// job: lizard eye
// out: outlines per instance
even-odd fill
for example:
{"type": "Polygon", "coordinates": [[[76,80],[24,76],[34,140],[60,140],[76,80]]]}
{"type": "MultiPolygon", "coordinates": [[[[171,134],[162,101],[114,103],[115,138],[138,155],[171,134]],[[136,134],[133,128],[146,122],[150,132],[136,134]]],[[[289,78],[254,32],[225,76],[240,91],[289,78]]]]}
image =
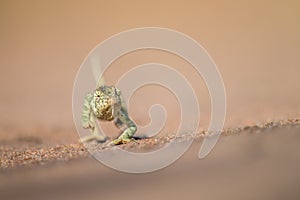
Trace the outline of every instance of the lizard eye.
{"type": "Polygon", "coordinates": [[[109,95],[111,95],[112,92],[110,90],[106,93],[109,95]]]}
{"type": "Polygon", "coordinates": [[[95,97],[100,97],[100,92],[98,91],[95,92],[95,97]]]}

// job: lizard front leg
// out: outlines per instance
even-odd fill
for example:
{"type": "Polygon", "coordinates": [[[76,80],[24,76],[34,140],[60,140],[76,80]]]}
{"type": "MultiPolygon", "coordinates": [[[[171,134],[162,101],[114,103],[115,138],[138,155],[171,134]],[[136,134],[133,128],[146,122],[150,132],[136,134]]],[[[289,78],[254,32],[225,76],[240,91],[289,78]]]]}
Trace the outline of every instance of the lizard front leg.
{"type": "Polygon", "coordinates": [[[111,143],[115,145],[122,144],[130,142],[133,138],[133,135],[136,133],[137,129],[136,125],[134,123],[129,117],[127,111],[122,107],[118,114],[118,117],[116,121],[115,122],[116,126],[121,127],[125,124],[126,128],[119,137],[111,142],[111,143]]]}
{"type": "Polygon", "coordinates": [[[89,93],[85,96],[83,104],[82,113],[81,121],[83,128],[88,129],[93,129],[95,126],[94,121],[91,120],[92,111],[91,106],[90,104],[93,97],[93,95],[89,93]]]}
{"type": "Polygon", "coordinates": [[[99,131],[95,123],[95,117],[92,111],[91,106],[90,104],[93,96],[92,94],[89,94],[85,96],[82,112],[82,117],[81,121],[84,128],[86,129],[90,129],[91,133],[91,134],[80,139],[80,142],[85,142],[93,140],[98,140],[96,141],[104,142],[106,139],[106,137],[102,135],[99,134],[99,131]]]}

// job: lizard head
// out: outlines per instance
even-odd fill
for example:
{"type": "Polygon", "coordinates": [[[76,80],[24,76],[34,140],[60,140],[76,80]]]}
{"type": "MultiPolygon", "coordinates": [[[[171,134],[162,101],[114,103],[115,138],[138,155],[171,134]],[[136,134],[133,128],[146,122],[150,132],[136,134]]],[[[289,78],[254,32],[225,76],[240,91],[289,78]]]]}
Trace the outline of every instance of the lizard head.
{"type": "Polygon", "coordinates": [[[93,109],[96,116],[99,118],[107,120],[112,120],[114,116],[113,115],[113,107],[114,107],[119,94],[117,89],[113,86],[108,86],[105,85],[101,86],[94,91],[94,96],[95,108],[93,109]]]}

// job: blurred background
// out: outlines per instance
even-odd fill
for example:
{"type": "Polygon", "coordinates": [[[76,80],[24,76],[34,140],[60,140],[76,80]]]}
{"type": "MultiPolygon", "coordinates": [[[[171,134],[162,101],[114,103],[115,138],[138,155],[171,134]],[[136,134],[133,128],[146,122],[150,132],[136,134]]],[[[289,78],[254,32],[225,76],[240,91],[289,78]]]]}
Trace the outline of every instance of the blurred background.
{"type": "MultiPolygon", "coordinates": [[[[300,1],[150,1],[22,1],[1,1],[0,12],[0,61],[1,71],[0,88],[1,92],[0,105],[1,112],[0,119],[1,128],[10,130],[18,127],[22,130],[45,129],[72,129],[73,125],[71,102],[73,85],[77,71],[84,59],[95,46],[112,35],[129,29],[148,26],[153,26],[173,29],[188,35],[204,46],[218,66],[226,87],[228,105],[226,126],[235,126],[296,116],[299,114],[300,87],[298,75],[300,70],[299,65],[300,40],[299,35],[300,1]]],[[[158,52],[136,52],[117,61],[111,68],[111,75],[115,74],[120,75],[129,68],[145,62],[154,62],[165,63],[174,67],[178,66],[183,74],[192,75],[178,58],[158,52]]],[[[201,114],[209,113],[209,99],[205,99],[208,91],[199,89],[199,96],[203,97],[201,108],[201,114]]],[[[143,112],[133,116],[138,121],[148,117],[143,112]]],[[[201,77],[190,78],[193,85],[201,84],[201,77]]],[[[148,92],[139,91],[144,95],[148,92]]]]}
{"type": "MultiPolygon", "coordinates": [[[[217,65],[223,78],[227,95],[227,115],[225,127],[236,127],[268,121],[299,117],[300,111],[300,57],[300,4],[299,0],[275,1],[194,1],[190,0],[182,1],[169,0],[159,1],[55,1],[29,1],[0,0],[0,112],[0,140],[13,144],[18,137],[33,136],[41,139],[43,144],[58,144],[78,141],[78,136],[74,128],[72,113],[72,90],[77,71],[84,59],[95,46],[112,35],[134,28],[151,26],[173,29],[190,36],[202,45],[208,52],[217,65]]],[[[209,97],[201,77],[195,76],[184,61],[172,55],[155,51],[142,51],[132,53],[121,58],[113,64],[107,73],[108,83],[113,84],[122,73],[132,67],[147,62],[165,63],[178,69],[187,76],[197,90],[202,114],[201,128],[206,128],[210,115],[209,97]]],[[[179,111],[172,106],[177,104],[171,95],[158,99],[150,93],[160,89],[150,87],[137,92],[131,106],[132,118],[143,125],[149,121],[144,105],[151,105],[152,101],[160,101],[169,103],[167,109],[171,117],[179,111]],[[149,94],[146,99],[145,94],[149,94]]],[[[209,168],[224,162],[223,153],[202,170],[209,170],[209,168]]],[[[240,182],[239,175],[249,173],[243,170],[240,174],[222,175],[223,180],[234,177],[237,186],[240,182]]],[[[177,175],[179,168],[183,174],[185,170],[177,165],[173,174],[165,170],[159,174],[165,177],[177,175]]],[[[258,171],[250,171],[257,179],[251,181],[252,186],[259,182],[258,171]]],[[[237,166],[243,167],[248,166],[247,161],[239,160],[237,166]]],[[[275,174],[283,172],[287,168],[281,168],[265,178],[271,177],[275,174]]],[[[277,188],[282,188],[280,184],[270,188],[269,195],[277,188]]],[[[177,124],[176,118],[169,120],[170,127],[177,124]]],[[[271,167],[279,161],[270,160],[266,165],[271,167]]],[[[213,172],[226,173],[222,168],[214,168],[213,172]]],[[[258,140],[249,144],[249,149],[255,148],[258,140]]],[[[232,143],[238,147],[229,153],[239,151],[240,143],[232,143]]],[[[270,144],[275,150],[274,144],[280,144],[281,138],[270,144]]],[[[114,180],[118,181],[118,172],[109,172],[116,176],[114,180]]],[[[220,147],[219,152],[226,152],[227,147],[220,147]]],[[[224,181],[220,186],[225,186],[232,183],[224,181]]],[[[196,165],[189,165],[192,172],[196,165]]],[[[293,166],[297,166],[299,160],[294,161],[293,166]]],[[[260,164],[257,169],[266,169],[260,164]]],[[[210,190],[215,185],[212,180],[210,190]]],[[[264,197],[274,199],[273,195],[264,197]]],[[[239,155],[231,159],[240,159],[239,155]]],[[[134,179],[138,185],[138,177],[134,179]]],[[[226,169],[231,169],[229,163],[226,169]]],[[[288,177],[285,183],[290,183],[288,177]]],[[[186,184],[193,184],[187,180],[186,184]]],[[[190,191],[197,191],[196,187],[190,191]]],[[[253,153],[249,150],[249,156],[253,153]]],[[[228,191],[234,191],[233,187],[228,191]]],[[[247,191],[246,187],[241,191],[247,191]]]]}

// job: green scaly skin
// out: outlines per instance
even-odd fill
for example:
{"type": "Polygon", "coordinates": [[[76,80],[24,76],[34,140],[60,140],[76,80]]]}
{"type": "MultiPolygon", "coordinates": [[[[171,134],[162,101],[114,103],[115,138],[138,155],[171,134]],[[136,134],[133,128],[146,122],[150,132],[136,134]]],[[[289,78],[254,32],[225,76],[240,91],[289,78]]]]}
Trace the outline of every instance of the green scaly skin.
{"type": "Polygon", "coordinates": [[[84,128],[91,130],[91,135],[85,137],[81,139],[81,142],[88,142],[86,141],[96,140],[100,142],[105,142],[107,139],[107,137],[99,134],[99,130],[95,124],[97,119],[108,121],[114,120],[115,125],[121,129],[124,125],[126,128],[119,137],[111,142],[109,143],[115,145],[127,143],[133,140],[133,136],[136,132],[137,128],[133,121],[129,117],[127,112],[126,105],[121,94],[121,91],[113,86],[107,86],[103,85],[99,87],[92,93],[87,94],[84,100],[83,108],[82,113],[82,124],[84,128]]]}

